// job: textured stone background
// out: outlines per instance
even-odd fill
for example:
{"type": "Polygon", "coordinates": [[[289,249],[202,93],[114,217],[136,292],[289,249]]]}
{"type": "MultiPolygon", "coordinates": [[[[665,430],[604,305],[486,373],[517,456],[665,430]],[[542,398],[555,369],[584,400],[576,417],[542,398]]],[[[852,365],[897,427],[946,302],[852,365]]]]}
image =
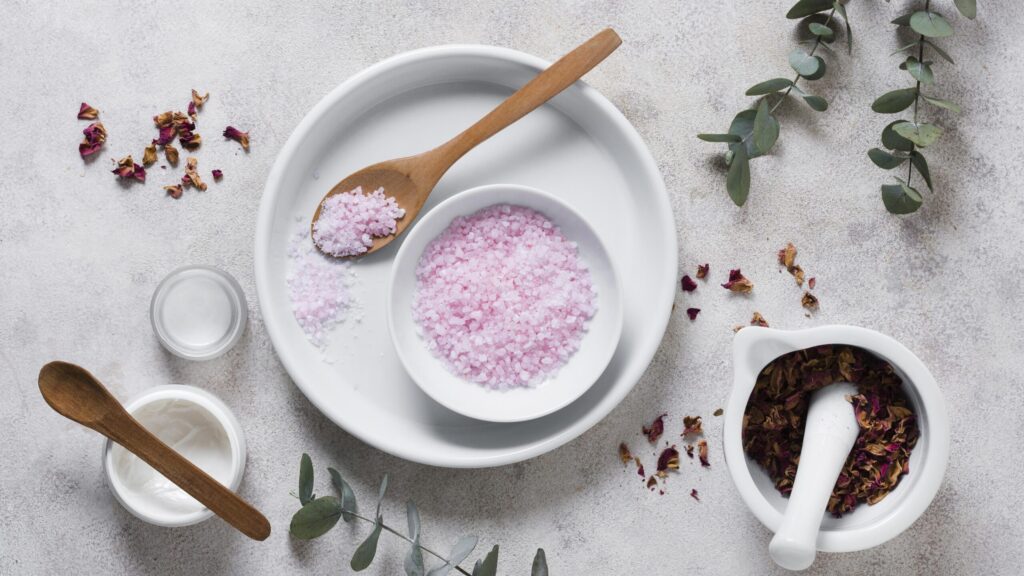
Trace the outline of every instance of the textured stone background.
{"type": "MultiPolygon", "coordinates": [[[[930,509],[911,529],[887,544],[862,553],[822,556],[812,572],[855,574],[1018,574],[1023,563],[1021,522],[1024,430],[1019,297],[1022,290],[1020,97],[1024,76],[1018,2],[983,0],[979,20],[954,19],[958,34],[945,43],[958,65],[937,64],[937,93],[964,104],[964,115],[934,114],[948,133],[929,155],[937,189],[917,215],[899,219],[885,214],[877,188],[888,177],[864,155],[888,120],[868,110],[877,94],[909,83],[889,53],[901,43],[887,21],[920,2],[850,2],[856,51],[828,56],[829,75],[812,88],[833,104],[825,115],[794,102],[784,107],[782,136],[772,156],[753,163],[754,188],[746,208],[737,210],[726,197],[716,147],[694,139],[697,131],[721,131],[750,100],[741,94],[753,82],[790,73],[785,58],[795,41],[785,1],[423,2],[100,2],[50,3],[6,0],[0,42],[0,108],[5,115],[0,161],[0,377],[3,384],[0,490],[0,574],[230,574],[345,573],[356,536],[343,529],[309,544],[288,537],[298,456],[308,450],[318,465],[342,464],[362,494],[371,494],[381,472],[394,475],[387,514],[399,520],[405,497],[419,502],[428,541],[444,549],[460,533],[479,533],[483,547],[501,543],[504,573],[525,573],[535,546],[546,548],[554,574],[774,574],[766,552],[770,533],[747,511],[728,477],[720,449],[720,422],[708,416],[712,469],[685,466],[664,497],[647,492],[616,462],[615,447],[624,438],[638,444],[640,423],[661,412],[710,414],[729,393],[731,327],[759,309],[776,328],[850,322],[892,334],[920,355],[938,379],[949,401],[954,434],[947,480],[930,509]],[[443,43],[497,43],[552,59],[607,24],[615,27],[626,41],[616,54],[587,78],[635,123],[664,172],[678,224],[682,268],[708,260],[717,273],[738,265],[758,284],[753,298],[732,298],[708,285],[680,302],[705,308],[695,324],[677,311],[654,362],[632,394],[598,426],[562,449],[520,465],[481,471],[454,471],[409,464],[365,446],[322,417],[291,382],[276,358],[260,320],[252,278],[254,218],[265,178],[278,149],[307,110],[340,81],[374,62],[405,50],[443,43]],[[208,388],[234,408],[248,434],[250,460],[242,493],[266,513],[276,530],[268,542],[255,543],[213,521],[188,529],[164,530],[137,521],[115,503],[101,478],[99,438],[50,412],[37,394],[37,368],[56,357],[90,366],[122,398],[159,383],[191,383],[208,388]],[[158,347],[146,317],[151,292],[164,273],[198,261],[223,267],[239,278],[249,298],[252,320],[242,343],[223,359],[201,364],[177,360],[158,347]],[[142,152],[153,112],[184,104],[192,86],[214,94],[202,118],[201,166],[225,170],[224,182],[175,203],[162,194],[159,168],[145,186],[120,187],[108,171],[108,156],[142,152]],[[800,264],[819,280],[820,314],[805,319],[796,286],[776,269],[773,253],[788,240],[801,247],[800,264]],[[84,123],[74,119],[81,99],[99,107],[112,136],[102,158],[84,165],[74,152],[84,123]],[[229,123],[252,129],[253,149],[247,157],[208,128],[229,123]],[[700,504],[686,496],[692,485],[703,494],[700,504]]],[[[397,574],[405,548],[385,537],[374,574],[397,574]]],[[[952,1],[935,2],[952,15],[952,1]]]]}

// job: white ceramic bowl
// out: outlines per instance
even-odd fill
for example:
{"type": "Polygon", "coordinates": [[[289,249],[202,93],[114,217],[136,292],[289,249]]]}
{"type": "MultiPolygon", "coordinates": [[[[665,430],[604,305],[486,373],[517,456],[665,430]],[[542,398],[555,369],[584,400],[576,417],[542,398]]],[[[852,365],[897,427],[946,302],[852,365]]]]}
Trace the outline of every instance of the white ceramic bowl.
{"type": "Polygon", "coordinates": [[[410,376],[425,393],[450,410],[476,419],[495,422],[514,422],[535,419],[559,410],[577,399],[600,377],[613,356],[621,336],[623,320],[621,293],[616,274],[607,251],[592,227],[569,205],[549,194],[536,189],[517,185],[498,184],[478,187],[454,195],[421,217],[408,233],[395,258],[390,281],[387,311],[390,333],[398,355],[410,376]],[[456,217],[469,215],[494,204],[509,204],[527,207],[542,213],[556,224],[568,239],[577,243],[580,255],[590,271],[597,294],[597,311],[589,322],[579,349],[554,376],[535,387],[497,391],[462,379],[452,373],[426,347],[412,313],[412,304],[416,286],[416,266],[428,243],[443,232],[456,217]]]}
{"type": "Polygon", "coordinates": [[[781,523],[787,503],[760,465],[747,457],[742,448],[742,420],[747,403],[761,369],[777,357],[790,352],[827,344],[844,344],[860,347],[889,362],[903,381],[903,387],[918,418],[920,437],[910,456],[910,472],[885,499],[874,505],[862,505],[839,519],[825,513],[818,536],[817,549],[823,552],[846,552],[867,549],[892,539],[910,526],[927,508],[938,491],[946,469],[950,447],[950,429],[944,398],[935,380],[921,361],[905,347],[890,337],[866,328],[834,325],[795,331],[786,331],[755,327],[741,329],[734,339],[734,384],[725,414],[724,439],[726,461],[733,480],[746,504],[765,526],[775,532],[781,523]]]}
{"type": "MultiPolygon", "coordinates": [[[[155,387],[145,391],[125,404],[126,410],[135,416],[141,408],[156,402],[168,400],[181,400],[193,403],[203,409],[219,423],[228,440],[231,451],[228,478],[219,480],[233,491],[237,490],[242,480],[246,459],[246,446],[241,426],[227,406],[212,394],[196,387],[180,385],[167,385],[155,387]]],[[[114,464],[114,443],[108,439],[103,448],[103,465],[108,485],[116,498],[131,514],[151,524],[167,527],[178,527],[196,524],[213,516],[213,512],[204,507],[187,512],[163,510],[135,491],[126,487],[114,464]]],[[[161,437],[159,431],[154,431],[155,436],[161,437]]]]}

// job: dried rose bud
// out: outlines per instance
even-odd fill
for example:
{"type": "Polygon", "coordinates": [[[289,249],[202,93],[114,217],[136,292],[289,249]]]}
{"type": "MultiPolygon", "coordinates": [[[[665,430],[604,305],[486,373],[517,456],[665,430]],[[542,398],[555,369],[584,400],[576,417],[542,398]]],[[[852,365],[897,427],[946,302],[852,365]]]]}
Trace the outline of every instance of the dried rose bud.
{"type": "Polygon", "coordinates": [[[690,320],[692,321],[696,319],[698,315],[701,311],[701,309],[697,308],[687,308],[686,312],[690,320]]]}
{"type": "Polygon", "coordinates": [[[202,191],[206,191],[208,187],[201,179],[197,170],[197,159],[194,157],[188,157],[186,161],[185,175],[182,178],[182,184],[185,186],[192,186],[202,191]]]}
{"type": "Polygon", "coordinates": [[[223,172],[219,169],[213,169],[212,171],[212,175],[215,181],[216,180],[220,180],[223,176],[223,172]]]}
{"type": "Polygon", "coordinates": [[[196,89],[192,89],[192,96],[191,105],[197,108],[202,108],[203,104],[209,99],[210,95],[207,93],[201,97],[196,89]]]}
{"type": "Polygon", "coordinates": [[[145,148],[143,158],[143,165],[148,166],[156,162],[157,160],[156,140],[153,140],[150,145],[145,148]]]}
{"type": "Polygon", "coordinates": [[[183,193],[183,189],[181,185],[172,185],[170,186],[164,186],[163,189],[168,192],[166,193],[170,196],[175,199],[180,199],[183,193]]]}
{"type": "Polygon", "coordinates": [[[750,326],[757,326],[766,328],[770,326],[767,321],[759,312],[755,311],[750,322],[750,326]]]}
{"type": "Polygon", "coordinates": [[[808,288],[812,290],[815,288],[816,284],[816,277],[812,277],[807,281],[808,285],[808,288]]]}
{"type": "Polygon", "coordinates": [[[693,279],[688,275],[684,275],[681,280],[681,287],[684,292],[691,292],[697,289],[697,285],[693,279]]]}
{"type": "Polygon", "coordinates": [[[700,501],[700,500],[697,489],[696,490],[695,488],[691,490],[690,495],[694,500],[700,501]]]}
{"type": "Polygon", "coordinates": [[[753,283],[743,276],[740,269],[734,269],[730,271],[727,283],[721,285],[722,287],[734,292],[741,293],[750,293],[753,288],[753,283]]]}
{"type": "Polygon", "coordinates": [[[625,442],[619,444],[619,456],[623,464],[626,464],[633,460],[633,456],[625,442]]]}
{"type": "Polygon", "coordinates": [[[702,265],[698,265],[696,275],[697,279],[703,279],[707,277],[709,270],[709,265],[710,264],[706,263],[702,265]]]}
{"type": "Polygon", "coordinates": [[[655,444],[664,432],[664,419],[667,414],[662,414],[653,421],[650,426],[642,425],[642,432],[648,439],[650,443],[655,444]]]}
{"type": "Polygon", "coordinates": [[[249,137],[248,132],[244,132],[228,125],[223,132],[224,137],[238,141],[244,150],[249,151],[249,137]]]}
{"type": "Polygon", "coordinates": [[[201,144],[201,138],[199,134],[186,129],[184,130],[179,129],[179,142],[186,150],[196,150],[201,144]]]}
{"type": "Polygon", "coordinates": [[[132,156],[128,155],[120,160],[112,171],[120,180],[128,180],[130,179],[145,183],[146,174],[145,169],[140,165],[134,162],[132,156]]]}
{"type": "Polygon", "coordinates": [[[684,416],[683,422],[684,424],[684,430],[681,436],[685,436],[702,434],[702,418],[699,416],[684,416]]]}
{"type": "Polygon", "coordinates": [[[819,304],[818,299],[813,295],[809,292],[805,292],[801,300],[801,305],[805,308],[813,310],[818,308],[819,304]]]}
{"type": "Polygon", "coordinates": [[[779,264],[784,266],[788,269],[792,267],[794,264],[797,253],[796,247],[791,243],[787,243],[786,247],[778,251],[778,260],[779,264]]]}
{"type": "Polygon", "coordinates": [[[679,453],[674,445],[663,450],[658,459],[657,468],[657,475],[661,478],[666,478],[667,476],[668,470],[679,470],[679,453]]]}
{"type": "Polygon", "coordinates": [[[708,446],[706,440],[702,440],[698,441],[697,448],[698,446],[698,454],[700,462],[703,467],[711,467],[708,458],[708,446]]]}
{"type": "Polygon", "coordinates": [[[97,119],[100,111],[96,109],[84,102],[82,102],[77,117],[78,119],[89,120],[93,120],[97,119]]]}
{"type": "Polygon", "coordinates": [[[178,150],[174,146],[170,144],[166,144],[164,147],[164,153],[166,158],[169,163],[175,166],[178,164],[179,158],[179,154],[178,150]]]}
{"type": "Polygon", "coordinates": [[[101,122],[94,122],[88,126],[83,131],[84,139],[79,146],[80,157],[85,158],[94,154],[100,150],[106,141],[107,133],[105,128],[101,122]]]}

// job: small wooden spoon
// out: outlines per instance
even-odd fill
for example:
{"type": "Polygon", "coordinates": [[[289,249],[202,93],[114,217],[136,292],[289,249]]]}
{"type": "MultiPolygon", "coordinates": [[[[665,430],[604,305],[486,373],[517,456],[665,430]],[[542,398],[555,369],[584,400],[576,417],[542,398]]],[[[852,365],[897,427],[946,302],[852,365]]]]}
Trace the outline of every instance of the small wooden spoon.
{"type": "Polygon", "coordinates": [[[319,218],[324,201],[336,194],[348,192],[360,186],[365,194],[382,187],[388,196],[394,197],[400,207],[406,211],[404,217],[397,222],[396,232],[389,236],[374,238],[372,246],[364,254],[372,253],[384,247],[404,232],[416,217],[439,180],[452,165],[471,149],[532,111],[570,86],[608,56],[621,44],[621,38],[609,27],[599,33],[547,68],[476,123],[441,146],[419,155],[384,161],[364,168],[350,175],[334,186],[320,202],[312,219],[311,228],[319,218]]]}
{"type": "Polygon", "coordinates": [[[61,361],[56,361],[44,365],[39,374],[39,388],[46,402],[56,411],[64,416],[104,435],[134,454],[237,529],[251,538],[262,541],[269,536],[271,528],[267,519],[247,502],[179,454],[151,433],[129,414],[111,393],[95,377],[82,367],[61,361]]]}

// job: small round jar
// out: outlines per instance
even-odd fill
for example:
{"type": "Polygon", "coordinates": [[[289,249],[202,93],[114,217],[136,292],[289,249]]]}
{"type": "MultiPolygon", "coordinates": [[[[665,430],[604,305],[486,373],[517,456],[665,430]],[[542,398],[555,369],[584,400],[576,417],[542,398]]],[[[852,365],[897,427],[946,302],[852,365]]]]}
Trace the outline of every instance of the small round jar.
{"type": "Polygon", "coordinates": [[[215,358],[223,354],[236,344],[243,334],[247,320],[247,306],[244,292],[236,280],[229,274],[211,266],[196,265],[180,268],[168,275],[158,286],[152,298],[150,312],[152,326],[161,344],[171,353],[182,358],[193,360],[207,360],[215,358]]]}
{"type": "MultiPolygon", "coordinates": [[[[125,409],[152,433],[231,490],[237,490],[242,480],[246,459],[245,440],[239,423],[224,403],[208,392],[191,386],[167,385],[149,389],[126,403],[125,409]]],[[[167,527],[176,527],[196,524],[214,516],[212,512],[121,446],[107,439],[103,452],[103,465],[107,483],[117,500],[133,515],[151,524],[167,527]]]]}

